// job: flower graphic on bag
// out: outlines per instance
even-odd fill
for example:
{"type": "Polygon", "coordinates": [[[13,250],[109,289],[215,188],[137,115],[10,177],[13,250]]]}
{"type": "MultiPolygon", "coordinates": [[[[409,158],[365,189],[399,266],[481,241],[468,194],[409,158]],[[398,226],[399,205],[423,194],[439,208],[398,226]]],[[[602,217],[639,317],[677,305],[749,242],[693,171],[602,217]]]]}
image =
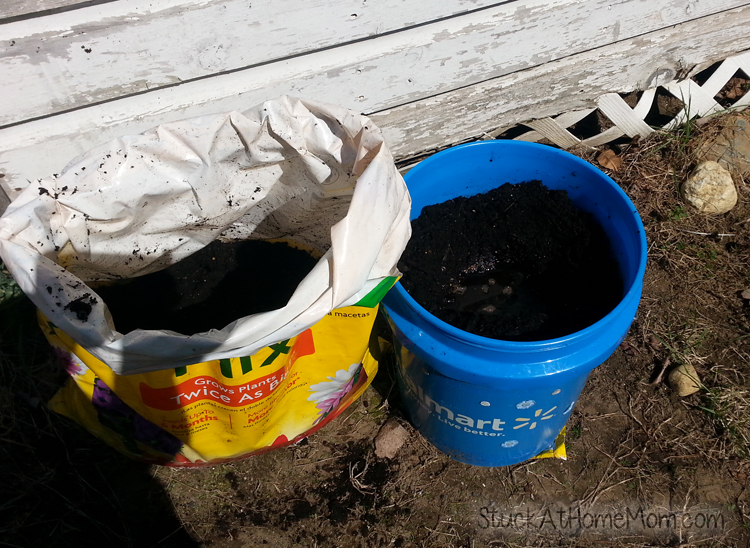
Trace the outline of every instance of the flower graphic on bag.
{"type": "Polygon", "coordinates": [[[319,411],[318,416],[314,424],[316,424],[337,407],[341,401],[351,390],[356,383],[362,368],[362,363],[354,363],[346,370],[342,369],[337,371],[334,376],[328,377],[328,380],[310,386],[310,389],[313,393],[308,397],[307,401],[314,401],[319,411]]]}
{"type": "Polygon", "coordinates": [[[85,375],[89,369],[76,355],[54,345],[52,348],[55,356],[64,368],[68,374],[72,376],[77,375],[85,375]]]}

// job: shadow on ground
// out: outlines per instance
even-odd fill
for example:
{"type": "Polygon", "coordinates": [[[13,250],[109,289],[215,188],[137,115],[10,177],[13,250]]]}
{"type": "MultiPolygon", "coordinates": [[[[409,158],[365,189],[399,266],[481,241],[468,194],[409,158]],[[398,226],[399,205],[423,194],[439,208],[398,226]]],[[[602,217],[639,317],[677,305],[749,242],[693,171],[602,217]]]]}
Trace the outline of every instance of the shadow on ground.
{"type": "Polygon", "coordinates": [[[170,500],[153,476],[150,466],[128,460],[67,419],[48,410],[45,404],[65,380],[66,374],[56,364],[48,346],[36,324],[34,308],[24,296],[17,296],[0,302],[0,487],[0,546],[31,548],[50,546],[84,548],[89,546],[128,547],[186,547],[197,546],[176,517],[170,500]]]}

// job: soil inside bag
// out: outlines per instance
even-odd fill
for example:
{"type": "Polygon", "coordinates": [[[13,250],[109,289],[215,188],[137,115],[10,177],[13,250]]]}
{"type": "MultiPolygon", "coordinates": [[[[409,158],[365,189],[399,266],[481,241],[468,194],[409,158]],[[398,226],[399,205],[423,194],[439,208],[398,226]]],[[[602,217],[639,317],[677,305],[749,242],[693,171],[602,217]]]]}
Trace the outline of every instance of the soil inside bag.
{"type": "Polygon", "coordinates": [[[459,329],[490,338],[521,341],[545,340],[571,334],[601,319],[617,305],[623,296],[623,282],[607,236],[591,215],[575,207],[565,190],[549,190],[539,180],[516,184],[505,184],[489,192],[467,198],[462,197],[424,208],[419,217],[412,222],[413,235],[399,263],[404,275],[401,282],[414,299],[434,315],[459,329]]]}
{"type": "Polygon", "coordinates": [[[299,284],[318,262],[309,253],[280,242],[250,241],[227,243],[216,241],[201,250],[164,270],[117,284],[96,288],[97,292],[109,307],[117,330],[124,334],[136,329],[166,329],[188,335],[224,327],[235,320],[252,314],[274,310],[285,306],[299,284]]]}

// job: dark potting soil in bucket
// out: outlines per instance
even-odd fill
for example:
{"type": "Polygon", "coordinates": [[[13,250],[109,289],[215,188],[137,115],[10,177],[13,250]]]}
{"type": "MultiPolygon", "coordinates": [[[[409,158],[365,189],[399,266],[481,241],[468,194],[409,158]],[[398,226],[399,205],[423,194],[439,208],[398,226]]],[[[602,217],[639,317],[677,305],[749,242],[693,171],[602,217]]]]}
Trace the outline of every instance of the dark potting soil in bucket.
{"type": "Polygon", "coordinates": [[[401,283],[414,299],[435,316],[459,329],[489,338],[517,341],[540,341],[568,335],[593,324],[614,309],[623,297],[623,281],[606,234],[590,214],[575,207],[565,190],[549,190],[539,180],[515,184],[505,184],[487,193],[457,198],[424,208],[418,218],[412,221],[413,235],[398,265],[404,274],[401,283]]]}
{"type": "Polygon", "coordinates": [[[318,262],[309,253],[280,242],[250,241],[223,243],[215,241],[198,252],[163,270],[119,284],[97,288],[97,293],[102,297],[112,313],[116,329],[124,334],[136,329],[166,329],[187,335],[224,327],[235,320],[252,314],[274,310],[285,306],[299,284],[318,262]]]}

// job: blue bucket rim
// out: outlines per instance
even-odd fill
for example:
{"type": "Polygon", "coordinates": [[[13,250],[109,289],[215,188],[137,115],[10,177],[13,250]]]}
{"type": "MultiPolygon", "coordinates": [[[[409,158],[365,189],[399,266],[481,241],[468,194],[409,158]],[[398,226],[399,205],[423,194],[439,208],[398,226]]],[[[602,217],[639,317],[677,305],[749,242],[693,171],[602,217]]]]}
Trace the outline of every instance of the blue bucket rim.
{"type": "Polygon", "coordinates": [[[453,339],[482,348],[500,349],[511,352],[535,352],[541,350],[550,350],[571,345],[580,340],[593,336],[622,312],[633,298],[640,298],[640,291],[638,281],[644,277],[647,259],[647,243],[644,226],[636,208],[628,196],[613,179],[590,163],[568,152],[545,145],[521,141],[501,140],[488,140],[462,144],[441,151],[425,159],[404,175],[407,186],[410,175],[433,162],[463,149],[472,147],[513,148],[538,149],[550,154],[564,157],[601,178],[631,207],[631,212],[638,229],[638,238],[641,250],[637,272],[627,291],[616,307],[601,319],[583,329],[562,337],[537,341],[513,341],[484,337],[456,328],[433,315],[409,295],[400,282],[396,283],[393,288],[407,303],[422,320],[426,321],[442,331],[453,339]]]}

